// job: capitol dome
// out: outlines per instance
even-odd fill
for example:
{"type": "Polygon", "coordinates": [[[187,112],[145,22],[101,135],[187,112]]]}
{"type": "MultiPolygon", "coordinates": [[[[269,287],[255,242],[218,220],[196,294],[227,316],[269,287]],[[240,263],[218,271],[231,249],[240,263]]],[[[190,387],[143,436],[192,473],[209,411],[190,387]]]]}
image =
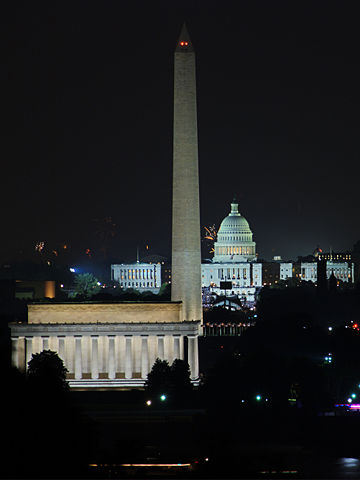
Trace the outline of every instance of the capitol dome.
{"type": "Polygon", "coordinates": [[[231,205],[231,210],[229,214],[222,222],[218,231],[217,240],[214,245],[215,254],[214,255],[213,262],[231,262],[229,263],[253,261],[256,259],[255,242],[253,242],[253,235],[247,220],[238,212],[238,204],[234,199],[231,205]]]}

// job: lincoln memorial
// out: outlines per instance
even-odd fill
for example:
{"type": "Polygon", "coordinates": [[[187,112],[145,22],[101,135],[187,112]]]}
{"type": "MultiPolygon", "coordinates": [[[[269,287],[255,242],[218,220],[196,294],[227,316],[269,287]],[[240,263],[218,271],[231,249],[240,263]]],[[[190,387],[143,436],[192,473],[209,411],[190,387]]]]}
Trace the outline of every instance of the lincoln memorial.
{"type": "Polygon", "coordinates": [[[113,303],[80,302],[78,303],[34,303],[28,305],[28,323],[10,323],[12,346],[12,363],[24,372],[33,354],[49,349],[58,353],[68,371],[68,380],[71,387],[80,389],[105,388],[121,388],[142,387],[157,357],[172,363],[175,358],[184,359],[189,363],[192,381],[196,384],[199,376],[198,353],[198,337],[200,321],[182,321],[182,302],[154,303],[141,303],[135,302],[113,303]],[[184,358],[184,340],[187,336],[187,358],[184,358]]]}

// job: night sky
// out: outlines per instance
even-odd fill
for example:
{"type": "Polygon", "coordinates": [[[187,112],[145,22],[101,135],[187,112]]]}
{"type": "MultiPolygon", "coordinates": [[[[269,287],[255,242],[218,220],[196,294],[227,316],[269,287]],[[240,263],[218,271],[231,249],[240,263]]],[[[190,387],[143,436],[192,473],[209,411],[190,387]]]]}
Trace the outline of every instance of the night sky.
{"type": "Polygon", "coordinates": [[[100,258],[99,219],[112,217],[116,235],[107,242],[107,259],[121,261],[135,261],[137,245],[143,253],[148,244],[150,253],[169,256],[171,251],[171,209],[173,54],[182,23],[186,21],[196,51],[198,106],[201,225],[219,224],[228,213],[233,194],[240,198],[240,210],[252,228],[260,257],[270,259],[276,254],[285,259],[310,254],[318,244],[325,250],[349,250],[360,237],[359,206],[359,25],[354,2],[308,1],[153,1],[74,1],[68,2],[7,2],[1,7],[3,127],[1,131],[2,163],[0,261],[34,252],[35,242],[44,241],[48,255],[53,249],[60,251],[64,243],[82,258],[87,247],[95,259],[100,258]]]}

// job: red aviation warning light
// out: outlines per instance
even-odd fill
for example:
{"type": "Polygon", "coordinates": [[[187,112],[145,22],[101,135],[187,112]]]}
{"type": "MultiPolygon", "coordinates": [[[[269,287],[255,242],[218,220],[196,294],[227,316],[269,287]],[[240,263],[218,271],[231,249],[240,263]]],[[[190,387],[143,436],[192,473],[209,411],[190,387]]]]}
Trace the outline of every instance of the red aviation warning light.
{"type": "Polygon", "coordinates": [[[180,44],[180,46],[185,47],[183,46],[188,46],[188,42],[186,41],[181,41],[180,44]]]}

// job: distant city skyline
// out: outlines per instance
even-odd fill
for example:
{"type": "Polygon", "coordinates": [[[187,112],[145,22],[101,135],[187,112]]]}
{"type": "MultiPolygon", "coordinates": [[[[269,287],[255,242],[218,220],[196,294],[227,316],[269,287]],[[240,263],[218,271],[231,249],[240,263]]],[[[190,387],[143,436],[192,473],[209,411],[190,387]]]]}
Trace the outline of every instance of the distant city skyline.
{"type": "Polygon", "coordinates": [[[136,247],[169,257],[171,250],[171,214],[173,51],[182,23],[185,19],[197,53],[197,71],[201,225],[218,227],[227,214],[234,194],[239,197],[239,211],[247,219],[253,232],[259,257],[269,260],[279,255],[285,260],[311,254],[318,244],[323,250],[350,251],[359,238],[357,177],[359,116],[357,29],[355,12],[339,2],[293,5],[286,2],[195,2],[186,1],[180,8],[161,0],[155,4],[111,1],[104,3],[79,1],[70,6],[26,4],[8,5],[1,21],[7,47],[4,117],[8,120],[1,134],[5,184],[1,191],[2,238],[0,260],[21,259],[20,251],[29,252],[42,242],[56,261],[65,245],[86,261],[115,258],[136,261],[136,247]]]}

